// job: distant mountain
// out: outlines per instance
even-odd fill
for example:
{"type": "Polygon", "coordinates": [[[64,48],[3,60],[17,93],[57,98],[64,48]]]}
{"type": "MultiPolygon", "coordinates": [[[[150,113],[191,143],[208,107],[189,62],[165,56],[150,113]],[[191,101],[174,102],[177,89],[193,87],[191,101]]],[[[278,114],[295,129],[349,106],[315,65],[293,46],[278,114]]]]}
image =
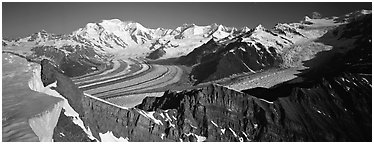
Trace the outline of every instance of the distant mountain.
{"type": "Polygon", "coordinates": [[[232,38],[228,38],[228,37],[218,40],[211,39],[210,41],[195,49],[190,53],[179,58],[178,63],[191,66],[194,65],[193,69],[190,74],[191,79],[195,81],[195,84],[202,82],[214,80],[226,77],[236,73],[249,72],[254,73],[265,69],[277,67],[298,67],[302,65],[302,61],[309,60],[318,52],[331,49],[331,46],[317,42],[316,40],[334,28],[352,21],[360,17],[372,13],[369,11],[363,10],[339,17],[327,18],[315,18],[313,19],[306,16],[302,21],[295,23],[289,23],[277,24],[273,29],[267,29],[260,25],[236,36],[232,38]]]}
{"type": "Polygon", "coordinates": [[[148,47],[149,52],[153,49],[175,47],[183,47],[183,42],[188,43],[191,41],[198,41],[195,43],[202,43],[199,41],[212,37],[219,39],[223,38],[238,32],[245,31],[246,29],[237,30],[236,28],[231,28],[216,24],[205,26],[198,26],[194,24],[185,24],[175,29],[166,29],[162,28],[152,29],[146,28],[140,24],[135,22],[123,21],[116,19],[112,19],[110,20],[104,20],[99,23],[88,23],[86,26],[75,31],[70,34],[62,35],[57,36],[57,35],[50,34],[43,30],[42,31],[31,35],[25,38],[16,39],[11,41],[7,40],[3,40],[3,46],[10,48],[20,46],[24,47],[47,46],[52,46],[58,48],[68,45],[74,47],[77,45],[89,47],[99,53],[114,53],[120,50],[132,47],[148,47]]]}
{"type": "MultiPolygon", "coordinates": [[[[84,27],[77,30],[69,34],[60,35],[50,34],[43,30],[26,37],[13,40],[3,40],[2,44],[4,50],[10,51],[22,54],[26,56],[42,58],[48,58],[55,62],[57,66],[60,65],[62,57],[78,57],[73,55],[79,55],[80,59],[93,59],[102,63],[108,63],[112,56],[117,54],[128,55],[128,57],[140,56],[142,57],[149,56],[154,59],[176,57],[187,54],[200,45],[212,38],[219,39],[240,33],[245,32],[247,28],[240,29],[214,24],[206,26],[198,26],[194,24],[185,24],[174,29],[166,29],[162,28],[152,29],[147,28],[136,22],[124,21],[117,19],[105,20],[98,23],[89,23],[84,27]]],[[[77,59],[72,60],[77,62],[77,59]]],[[[97,68],[92,68],[96,70],[97,68]]]]}

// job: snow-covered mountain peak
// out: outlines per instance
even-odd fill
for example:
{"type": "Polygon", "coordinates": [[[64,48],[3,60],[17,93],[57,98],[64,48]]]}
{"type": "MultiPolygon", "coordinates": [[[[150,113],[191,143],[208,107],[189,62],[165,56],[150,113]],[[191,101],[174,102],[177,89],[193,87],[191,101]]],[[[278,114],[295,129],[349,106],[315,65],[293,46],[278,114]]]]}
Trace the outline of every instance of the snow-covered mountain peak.
{"type": "Polygon", "coordinates": [[[253,29],[256,31],[265,31],[267,29],[260,24],[253,29]]]}
{"type": "Polygon", "coordinates": [[[218,27],[219,25],[220,24],[214,23],[209,26],[214,27],[218,27]]]}
{"type": "Polygon", "coordinates": [[[211,32],[218,31],[227,31],[226,27],[225,27],[222,25],[213,25],[215,26],[212,25],[210,26],[211,32]]]}
{"type": "Polygon", "coordinates": [[[309,16],[305,16],[303,20],[304,21],[311,21],[311,18],[309,16]]]}
{"type": "Polygon", "coordinates": [[[102,20],[101,24],[102,23],[109,24],[122,24],[123,22],[119,19],[111,19],[107,20],[102,20]]]}
{"type": "Polygon", "coordinates": [[[189,24],[186,23],[181,26],[177,28],[181,28],[181,30],[182,30],[192,27],[196,27],[197,25],[193,23],[189,24]]]}
{"type": "Polygon", "coordinates": [[[131,22],[127,24],[126,27],[127,28],[134,30],[146,31],[150,31],[150,29],[146,28],[142,25],[139,23],[133,22],[131,22]]]}
{"type": "Polygon", "coordinates": [[[48,32],[44,29],[43,29],[38,33],[46,33],[48,32]]]}
{"type": "Polygon", "coordinates": [[[250,31],[251,29],[247,27],[244,27],[239,30],[243,32],[245,32],[243,33],[250,31]]]}
{"type": "Polygon", "coordinates": [[[371,14],[372,12],[372,10],[366,10],[364,9],[360,11],[361,13],[366,15],[367,14],[371,14]]]}
{"type": "Polygon", "coordinates": [[[29,37],[25,38],[22,39],[29,41],[33,41],[37,40],[40,41],[44,41],[44,39],[46,39],[50,36],[52,35],[50,34],[49,34],[43,29],[40,31],[30,35],[29,37]]]}
{"type": "Polygon", "coordinates": [[[45,30],[43,29],[39,31],[33,34],[33,35],[40,34],[44,35],[48,35],[48,32],[45,30]]]}

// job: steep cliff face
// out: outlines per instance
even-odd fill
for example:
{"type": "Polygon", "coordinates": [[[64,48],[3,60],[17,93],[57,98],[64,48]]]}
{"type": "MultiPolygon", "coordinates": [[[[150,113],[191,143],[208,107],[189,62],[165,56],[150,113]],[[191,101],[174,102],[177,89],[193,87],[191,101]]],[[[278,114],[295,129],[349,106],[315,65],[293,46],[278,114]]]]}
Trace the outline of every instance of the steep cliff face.
{"type": "Polygon", "coordinates": [[[40,75],[41,85],[53,85],[54,96],[64,99],[64,104],[60,114],[58,114],[59,118],[58,121],[57,126],[53,128],[53,137],[54,141],[97,141],[95,137],[93,137],[91,132],[89,128],[82,120],[84,116],[84,111],[82,103],[83,94],[71,80],[61,72],[61,70],[57,67],[50,61],[45,59],[41,61],[41,71],[40,75]]]}
{"type": "Polygon", "coordinates": [[[101,135],[109,132],[113,134],[113,136],[117,138],[122,139],[129,141],[162,141],[161,136],[162,130],[164,126],[159,124],[156,119],[154,119],[152,114],[138,109],[129,109],[117,106],[90,96],[86,96],[83,103],[85,110],[85,116],[84,121],[90,128],[94,136],[103,142],[103,138],[101,135]]]}
{"type": "Polygon", "coordinates": [[[248,94],[238,92],[216,85],[212,85],[205,88],[177,93],[173,92],[168,92],[162,97],[145,98],[141,104],[136,107],[148,111],[156,111],[155,118],[160,119],[164,124],[169,120],[161,116],[163,112],[167,111],[170,117],[175,117],[175,121],[171,119],[170,124],[174,126],[169,129],[164,131],[166,138],[180,138],[184,141],[195,141],[200,137],[204,137],[205,141],[371,141],[371,83],[366,79],[356,74],[342,73],[335,77],[323,78],[313,83],[308,82],[294,83],[294,81],[266,90],[253,89],[244,91],[248,94]]]}
{"type": "MultiPolygon", "coordinates": [[[[176,118],[171,121],[172,127],[165,132],[167,138],[181,139],[183,141],[253,141],[258,133],[258,120],[251,121],[256,117],[260,117],[264,112],[261,107],[266,103],[248,95],[219,86],[215,85],[211,85],[204,88],[187,91],[183,91],[179,93],[171,92],[166,92],[163,97],[149,98],[144,99],[142,104],[138,105],[137,108],[151,111],[164,112],[162,111],[172,112],[170,117],[176,118]]],[[[159,115],[161,121],[169,122],[169,119],[159,115]]]]}
{"type": "Polygon", "coordinates": [[[270,89],[258,88],[242,91],[244,92],[257,97],[270,101],[275,108],[274,111],[280,111],[279,116],[281,118],[276,121],[276,125],[280,126],[289,131],[293,131],[302,134],[298,137],[303,141],[371,141],[371,84],[365,79],[356,74],[343,73],[335,77],[317,79],[315,82],[304,82],[293,84],[283,84],[270,89]]]}

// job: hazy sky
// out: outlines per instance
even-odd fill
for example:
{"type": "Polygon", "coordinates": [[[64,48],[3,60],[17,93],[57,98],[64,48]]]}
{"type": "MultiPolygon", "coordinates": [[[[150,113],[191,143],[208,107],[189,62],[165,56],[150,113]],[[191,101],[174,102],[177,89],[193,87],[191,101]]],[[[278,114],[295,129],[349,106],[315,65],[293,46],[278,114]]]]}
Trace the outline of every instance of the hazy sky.
{"type": "Polygon", "coordinates": [[[43,3],[39,2],[29,3],[6,3],[2,2],[2,23],[3,37],[13,38],[26,36],[39,31],[43,29],[50,33],[61,34],[66,34],[85,26],[88,22],[99,22],[104,19],[108,19],[117,18],[124,21],[133,21],[141,23],[144,27],[153,28],[161,27],[173,29],[185,23],[194,23],[198,25],[208,25],[214,23],[241,28],[245,26],[252,28],[260,24],[268,28],[272,28],[276,23],[293,22],[297,22],[307,15],[315,11],[319,12],[325,16],[337,16],[361,9],[372,9],[371,3],[291,3],[287,2],[281,3],[257,3],[253,2],[239,3],[215,2],[217,3],[167,3],[163,2],[157,3],[105,3],[101,2],[91,3],[43,3]]]}

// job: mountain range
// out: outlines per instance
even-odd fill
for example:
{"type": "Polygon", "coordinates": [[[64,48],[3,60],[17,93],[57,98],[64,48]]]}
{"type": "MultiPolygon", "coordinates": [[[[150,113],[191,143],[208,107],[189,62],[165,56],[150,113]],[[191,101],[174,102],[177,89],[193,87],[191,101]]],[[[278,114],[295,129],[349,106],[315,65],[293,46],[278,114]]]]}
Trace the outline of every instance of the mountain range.
{"type": "Polygon", "coordinates": [[[3,97],[3,141],[151,141],[193,142],[212,141],[238,141],[242,142],[257,141],[368,141],[372,140],[371,129],[371,97],[372,19],[371,10],[360,10],[337,17],[324,17],[316,12],[293,23],[279,23],[269,29],[259,25],[253,28],[237,28],[214,24],[206,26],[198,26],[194,24],[185,24],[174,29],[157,28],[153,29],[146,28],[139,23],[114,19],[91,23],[68,34],[54,35],[43,30],[26,37],[13,40],[3,40],[3,97]],[[162,94],[155,96],[157,92],[162,94]]]}
{"type": "MultiPolygon", "coordinates": [[[[240,64],[233,64],[243,66],[239,69],[217,77],[207,79],[215,79],[239,72],[248,71],[253,72],[278,63],[280,60],[284,61],[283,66],[292,66],[297,65],[294,61],[294,55],[288,47],[316,39],[321,36],[329,30],[339,25],[347,23],[352,20],[361,15],[371,13],[371,10],[361,10],[338,17],[325,17],[311,18],[307,16],[299,22],[293,23],[279,23],[271,29],[267,29],[260,25],[251,29],[247,27],[241,28],[228,27],[221,25],[215,23],[207,26],[198,26],[194,24],[185,24],[174,29],[168,29],[160,28],[154,29],[146,28],[139,23],[128,21],[122,21],[118,19],[104,20],[98,23],[89,23],[84,27],[70,33],[58,35],[48,33],[43,30],[26,37],[13,40],[3,40],[3,50],[7,50],[28,56],[34,58],[46,58],[51,59],[58,67],[65,67],[65,72],[72,76],[91,72],[105,67],[113,56],[118,55],[129,57],[147,57],[151,59],[159,59],[176,58],[181,57],[182,64],[194,65],[201,62],[202,57],[208,52],[204,50],[202,55],[198,52],[199,47],[203,47],[208,43],[216,43],[220,46],[214,48],[210,48],[209,56],[218,57],[222,58],[226,56],[234,55],[239,58],[240,64]],[[246,55],[257,55],[261,61],[247,61],[246,55]],[[72,68],[83,67],[78,74],[73,74],[76,72],[70,72],[72,68]],[[188,63],[189,59],[194,59],[195,63],[188,63]],[[198,58],[190,55],[199,55],[198,58]],[[236,46],[238,44],[245,47],[236,46]]],[[[204,81],[199,77],[196,81],[204,81]]],[[[197,72],[206,70],[200,70],[196,69],[197,72]]],[[[318,51],[308,54],[312,55],[318,51]]],[[[203,63],[201,67],[205,67],[203,63]]]]}

